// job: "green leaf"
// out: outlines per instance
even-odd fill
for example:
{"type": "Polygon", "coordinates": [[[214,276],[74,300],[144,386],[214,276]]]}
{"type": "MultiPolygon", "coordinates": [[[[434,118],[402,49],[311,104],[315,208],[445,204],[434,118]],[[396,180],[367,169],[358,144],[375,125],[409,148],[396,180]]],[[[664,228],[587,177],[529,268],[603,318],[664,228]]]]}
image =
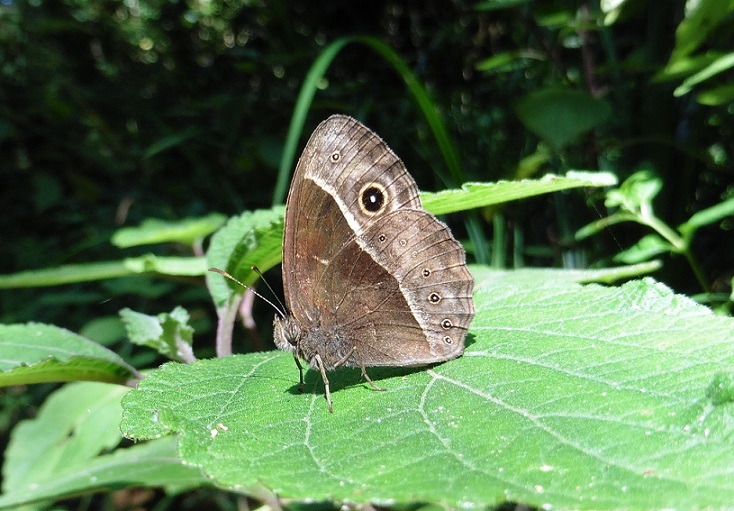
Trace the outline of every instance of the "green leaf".
{"type": "Polygon", "coordinates": [[[213,213],[204,217],[196,218],[190,218],[174,221],[170,221],[158,219],[146,219],[139,227],[128,227],[120,229],[112,236],[111,241],[114,245],[121,248],[169,242],[177,242],[190,245],[214,232],[222,226],[226,220],[226,216],[218,213],[213,213]]]}
{"type": "Polygon", "coordinates": [[[520,100],[516,106],[516,112],[520,120],[526,127],[548,143],[556,150],[561,149],[609,118],[612,112],[609,104],[604,100],[594,98],[583,92],[561,88],[547,88],[530,94],[520,100]]]}
{"type": "Polygon", "coordinates": [[[53,268],[23,271],[5,275],[0,275],[0,288],[45,287],[81,282],[100,280],[130,275],[131,274],[122,261],[111,261],[73,265],[64,265],[53,268]]]}
{"type": "Polygon", "coordinates": [[[618,211],[608,216],[598,219],[582,227],[574,234],[574,238],[578,241],[580,241],[599,233],[607,230],[610,226],[625,222],[637,222],[639,217],[626,211],[618,211]]]}
{"type": "MultiPolygon", "coordinates": [[[[651,273],[661,268],[662,264],[658,261],[647,261],[638,264],[615,267],[595,269],[567,269],[545,268],[525,268],[513,273],[512,280],[518,286],[532,286],[536,283],[544,281],[560,283],[612,283],[651,273]]],[[[479,288],[485,285],[492,285],[497,279],[502,277],[507,272],[482,265],[468,265],[475,279],[475,287],[479,288]]]]}
{"type": "Polygon", "coordinates": [[[689,237],[693,235],[699,228],[719,222],[728,217],[734,215],[734,196],[718,204],[700,211],[691,216],[689,220],[678,227],[679,231],[685,236],[689,237]]]}
{"type": "Polygon", "coordinates": [[[475,66],[476,70],[486,73],[504,73],[510,71],[515,71],[526,68],[530,65],[530,59],[540,60],[544,60],[545,56],[541,53],[533,50],[515,50],[513,51],[501,52],[479,62],[475,66]]]}
{"type": "Polygon", "coordinates": [[[206,272],[207,266],[203,257],[160,257],[151,255],[134,258],[130,258],[120,261],[99,262],[73,265],[63,265],[58,267],[18,272],[13,274],[0,275],[0,288],[45,287],[76,283],[111,279],[144,273],[155,272],[162,274],[182,276],[197,276],[202,275],[206,272]]]}
{"type": "Polygon", "coordinates": [[[461,188],[436,192],[421,192],[421,198],[423,207],[435,215],[439,215],[487,206],[572,188],[614,186],[617,182],[617,177],[610,173],[599,172],[569,171],[565,176],[560,176],[549,174],[539,179],[530,179],[518,181],[501,181],[494,183],[465,183],[461,188]]]}
{"type": "Polygon", "coordinates": [[[0,386],[48,382],[75,381],[94,381],[125,384],[128,380],[139,376],[136,370],[123,361],[118,355],[91,341],[62,328],[36,323],[0,325],[0,372],[0,386]]]}
{"type": "Polygon", "coordinates": [[[164,257],[148,254],[148,255],[136,258],[128,258],[124,260],[124,267],[128,269],[130,274],[151,273],[157,273],[165,275],[184,276],[200,276],[205,274],[207,269],[206,262],[204,257],[164,257]]]}
{"type": "Polygon", "coordinates": [[[79,332],[81,336],[87,338],[104,346],[108,346],[125,338],[126,332],[123,324],[118,316],[100,316],[91,320],[82,327],[79,332]]]}
{"type": "Polygon", "coordinates": [[[125,325],[130,341],[136,344],[151,347],[170,359],[185,362],[191,361],[193,357],[191,349],[194,331],[192,327],[188,325],[189,315],[183,307],[177,307],[170,313],[163,313],[156,316],[152,316],[140,313],[127,308],[120,311],[120,315],[125,325]]]}
{"type": "Polygon", "coordinates": [[[129,392],[129,388],[101,383],[81,382],[63,386],[48,397],[39,410],[35,418],[21,422],[14,429],[6,453],[3,468],[3,492],[7,493],[49,478],[75,465],[83,465],[105,450],[110,450],[117,446],[122,439],[119,430],[121,411],[120,402],[123,396],[129,392]]]}
{"type": "Polygon", "coordinates": [[[722,372],[714,375],[713,380],[707,389],[706,395],[711,400],[713,405],[721,405],[734,403],[734,372],[726,373],[722,372]]]}
{"type": "Polygon", "coordinates": [[[719,52],[708,52],[704,54],[688,56],[670,61],[667,66],[655,74],[653,78],[653,82],[663,82],[676,80],[677,81],[682,80],[706,67],[716,60],[722,54],[719,52]]]}
{"type": "Polygon", "coordinates": [[[599,6],[602,13],[604,13],[604,25],[608,26],[614,24],[619,18],[626,4],[628,3],[627,0],[600,0],[599,6]]]}
{"type": "Polygon", "coordinates": [[[712,106],[718,106],[727,105],[734,102],[734,84],[725,84],[723,85],[703,90],[696,95],[696,100],[703,105],[712,106]]]}
{"type": "Polygon", "coordinates": [[[637,214],[643,209],[647,209],[651,208],[652,202],[662,188],[662,180],[656,177],[650,171],[638,171],[633,174],[621,184],[619,188],[611,190],[607,193],[605,204],[609,208],[619,207],[631,213],[637,214]]]}
{"type": "Polygon", "coordinates": [[[156,141],[146,148],[143,154],[144,158],[148,159],[161,152],[171,148],[180,145],[186,141],[200,134],[199,128],[191,126],[180,131],[165,136],[156,141]]]}
{"type": "Polygon", "coordinates": [[[166,438],[132,446],[124,449],[118,449],[111,454],[99,456],[82,464],[65,467],[43,479],[0,495],[0,509],[13,508],[17,506],[50,500],[56,500],[118,488],[135,486],[149,488],[164,487],[170,494],[188,489],[199,488],[210,483],[201,474],[198,469],[182,465],[176,454],[176,438],[166,438]]]}
{"type": "MultiPolygon", "coordinates": [[[[268,210],[249,211],[229,219],[225,226],[213,235],[206,257],[208,266],[225,270],[246,285],[252,285],[258,278],[258,274],[250,269],[255,265],[263,272],[276,265],[281,259],[281,251],[283,231],[283,218],[285,210],[284,206],[276,206],[268,210]]],[[[233,292],[240,294],[245,291],[218,273],[206,272],[207,285],[218,309],[227,303],[233,292]]]]}
{"type": "Polygon", "coordinates": [[[634,264],[650,260],[658,255],[671,252],[675,249],[670,243],[657,234],[648,234],[642,238],[633,246],[615,255],[613,259],[615,262],[627,264],[634,264]]]}
{"type": "Polygon", "coordinates": [[[713,398],[711,387],[734,368],[734,323],[648,279],[630,282],[618,288],[575,284],[520,272],[498,272],[478,283],[475,295],[477,310],[464,357],[428,368],[372,368],[367,371],[388,392],[377,392],[361,381],[359,369],[341,369],[330,373],[335,413],[327,412],[319,372],[308,370],[304,394],[298,392],[298,374],[290,354],[275,352],[243,355],[185,365],[170,363],[155,371],[123,400],[122,434],[137,439],[176,433],[183,462],[200,467],[218,486],[250,492],[254,488],[268,488],[284,498],[310,501],[331,500],[388,505],[418,501],[452,507],[491,507],[505,501],[579,509],[719,508],[728,506],[734,493],[734,415],[732,405],[713,398]]]}
{"type": "Polygon", "coordinates": [[[686,94],[692,90],[692,88],[704,81],[716,75],[729,70],[734,66],[734,51],[717,59],[702,70],[686,79],[680,86],[675,89],[674,94],[676,96],[681,96],[686,94]]]}
{"type": "Polygon", "coordinates": [[[175,438],[168,438],[118,450],[111,454],[99,455],[114,448],[123,440],[119,430],[122,410],[120,403],[128,388],[104,384],[84,382],[66,385],[49,396],[34,419],[23,421],[13,430],[3,465],[3,493],[0,497],[0,509],[47,500],[55,500],[125,486],[163,487],[172,492],[208,484],[197,469],[183,467],[176,453],[175,438]]]}
{"type": "Polygon", "coordinates": [[[729,17],[734,6],[734,0],[700,0],[693,2],[687,2],[685,19],[681,22],[676,30],[676,44],[671,57],[671,61],[677,60],[690,54],[706,41],[712,31],[729,17]]]}

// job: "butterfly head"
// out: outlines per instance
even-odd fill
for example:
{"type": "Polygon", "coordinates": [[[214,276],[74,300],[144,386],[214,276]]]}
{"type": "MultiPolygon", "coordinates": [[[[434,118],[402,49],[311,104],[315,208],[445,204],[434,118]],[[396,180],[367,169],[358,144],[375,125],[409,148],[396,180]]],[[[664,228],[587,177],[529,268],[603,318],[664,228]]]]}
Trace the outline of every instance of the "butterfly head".
{"type": "Polygon", "coordinates": [[[282,316],[276,315],[274,321],[274,342],[279,349],[290,352],[294,352],[301,338],[301,329],[290,315],[282,316]]]}

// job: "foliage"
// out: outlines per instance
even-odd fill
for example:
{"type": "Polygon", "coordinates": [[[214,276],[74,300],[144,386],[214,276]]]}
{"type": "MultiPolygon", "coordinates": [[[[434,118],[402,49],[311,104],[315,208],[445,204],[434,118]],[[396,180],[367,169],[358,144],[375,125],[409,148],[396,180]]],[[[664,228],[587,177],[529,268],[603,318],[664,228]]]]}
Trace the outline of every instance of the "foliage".
{"type": "Polygon", "coordinates": [[[687,299],[686,294],[726,315],[732,308],[732,135],[734,0],[654,2],[623,0],[591,2],[509,0],[438,2],[211,2],[74,0],[9,2],[0,4],[0,152],[3,157],[0,262],[0,385],[0,426],[4,459],[0,508],[31,503],[43,509],[64,498],[130,487],[160,488],[150,505],[185,507],[235,506],[210,484],[271,504],[298,507],[300,500],[405,505],[495,506],[506,500],[537,506],[600,508],[721,507],[731,504],[732,322],[687,299]],[[206,360],[215,355],[267,349],[272,310],[260,300],[252,310],[249,296],[206,268],[216,265],[252,285],[254,263],[264,272],[279,262],[283,199],[298,149],[314,126],[335,111],[356,116],[378,132],[402,158],[421,186],[426,207],[444,215],[475,263],[477,314],[466,356],[428,370],[375,371],[388,393],[374,393],[347,369],[333,374],[335,414],[328,417],[314,373],[304,394],[295,393],[295,370],[288,356],[270,351],[206,360]],[[124,433],[131,438],[157,438],[130,446],[118,433],[124,394],[142,377],[140,386],[124,399],[124,433]],[[580,283],[614,283],[652,272],[656,277],[608,287],[580,283]],[[241,315],[247,341],[234,326],[241,315]],[[40,382],[78,381],[56,388],[40,382]]]}
{"type": "Polygon", "coordinates": [[[712,289],[692,248],[693,235],[701,228],[721,222],[734,215],[734,196],[712,207],[699,211],[678,227],[677,232],[668,226],[654,214],[653,200],[662,188],[661,180],[652,176],[649,172],[640,171],[632,175],[618,188],[607,191],[605,205],[612,210],[617,209],[614,213],[577,231],[577,239],[583,239],[615,224],[627,221],[636,222],[652,229],[657,232],[643,237],[632,247],[622,251],[614,256],[614,261],[630,264],[638,263],[666,253],[681,254],[687,259],[703,290],[710,294],[712,289]]]}

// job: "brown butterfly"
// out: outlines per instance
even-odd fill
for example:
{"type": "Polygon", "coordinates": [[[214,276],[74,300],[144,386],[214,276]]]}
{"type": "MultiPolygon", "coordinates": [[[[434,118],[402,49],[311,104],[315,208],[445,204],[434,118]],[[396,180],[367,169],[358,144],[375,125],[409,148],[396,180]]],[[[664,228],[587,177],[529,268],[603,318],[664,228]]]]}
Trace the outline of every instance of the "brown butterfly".
{"type": "Polygon", "coordinates": [[[340,366],[359,367],[365,379],[378,390],[364,369],[369,366],[417,366],[454,359],[462,354],[467,330],[474,315],[473,278],[466,266],[464,248],[453,237],[447,226],[422,209],[417,186],[403,164],[382,139],[356,120],[342,115],[334,115],[319,125],[311,136],[298,163],[288,196],[284,231],[282,268],[287,315],[275,317],[275,343],[279,348],[293,353],[300,372],[300,387],[304,387],[301,358],[322,374],[329,411],[333,411],[327,372],[340,366]]]}

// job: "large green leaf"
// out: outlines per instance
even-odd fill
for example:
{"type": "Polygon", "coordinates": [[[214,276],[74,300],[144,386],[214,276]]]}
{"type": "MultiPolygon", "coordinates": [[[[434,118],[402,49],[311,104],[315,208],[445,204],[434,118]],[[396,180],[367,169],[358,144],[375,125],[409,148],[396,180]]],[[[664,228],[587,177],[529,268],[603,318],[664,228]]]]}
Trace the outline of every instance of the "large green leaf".
{"type": "Polygon", "coordinates": [[[87,339],[62,328],[42,324],[31,323],[27,324],[0,325],[0,386],[45,382],[74,381],[78,380],[123,383],[138,376],[137,371],[126,363],[115,353],[87,339]]]}
{"type": "Polygon", "coordinates": [[[198,469],[182,465],[176,453],[176,438],[166,438],[116,450],[110,454],[99,456],[80,465],[67,466],[44,479],[36,481],[27,486],[21,487],[0,495],[0,509],[13,508],[20,505],[48,500],[56,500],[96,492],[107,491],[111,488],[121,488],[133,486],[154,488],[166,487],[171,493],[208,484],[198,469]]]}
{"type": "Polygon", "coordinates": [[[289,354],[274,352],[237,356],[185,365],[170,363],[153,373],[123,400],[122,432],[133,439],[153,438],[170,433],[179,434],[182,461],[201,467],[219,486],[236,489],[268,488],[289,499],[383,503],[423,501],[458,507],[493,506],[507,499],[536,506],[555,506],[585,509],[630,509],[723,507],[729,505],[734,491],[734,407],[731,382],[734,371],[734,323],[648,279],[614,287],[573,284],[555,272],[483,272],[475,294],[477,311],[464,357],[429,368],[386,368],[369,370],[370,376],[389,391],[379,393],[360,381],[359,370],[341,369],[330,374],[335,413],[328,413],[318,372],[308,371],[304,394],[297,392],[297,371],[289,354]]]}
{"type": "Polygon", "coordinates": [[[563,190],[585,187],[601,187],[617,185],[616,175],[606,172],[569,171],[565,176],[549,174],[537,179],[526,179],[518,181],[502,181],[491,183],[466,183],[459,189],[451,189],[438,192],[421,192],[421,198],[424,208],[436,215],[444,214],[497,204],[563,190]]]}
{"type": "Polygon", "coordinates": [[[44,403],[34,419],[23,421],[13,431],[3,465],[3,493],[0,497],[0,508],[8,507],[106,490],[112,487],[136,486],[163,487],[171,492],[207,484],[199,470],[182,465],[176,453],[176,438],[167,438],[104,454],[118,445],[122,439],[119,430],[121,411],[120,400],[129,389],[112,385],[85,382],[66,385],[52,394],[44,403]]]}
{"type": "Polygon", "coordinates": [[[121,416],[120,399],[131,389],[120,386],[90,382],[77,382],[62,387],[56,391],[44,402],[35,418],[23,421],[15,427],[5,457],[3,468],[3,491],[7,493],[49,478],[75,464],[84,464],[105,450],[111,450],[120,443],[119,423],[121,416]]]}

